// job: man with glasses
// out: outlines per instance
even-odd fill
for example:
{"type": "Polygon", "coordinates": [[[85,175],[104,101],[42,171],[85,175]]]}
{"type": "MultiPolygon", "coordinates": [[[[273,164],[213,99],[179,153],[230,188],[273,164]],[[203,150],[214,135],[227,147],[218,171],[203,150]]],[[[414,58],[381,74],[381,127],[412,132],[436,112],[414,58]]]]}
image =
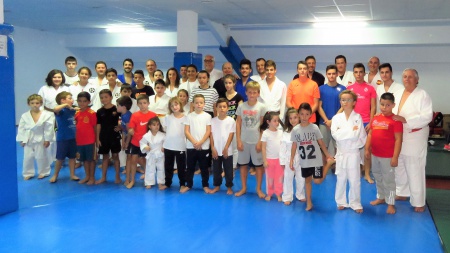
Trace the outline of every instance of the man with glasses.
{"type": "Polygon", "coordinates": [[[215,81],[221,78],[222,77],[222,73],[220,70],[216,69],[214,69],[215,65],[215,60],[213,56],[211,55],[206,55],[204,59],[204,69],[209,73],[210,79],[209,77],[209,82],[211,86],[215,83],[215,81]]]}

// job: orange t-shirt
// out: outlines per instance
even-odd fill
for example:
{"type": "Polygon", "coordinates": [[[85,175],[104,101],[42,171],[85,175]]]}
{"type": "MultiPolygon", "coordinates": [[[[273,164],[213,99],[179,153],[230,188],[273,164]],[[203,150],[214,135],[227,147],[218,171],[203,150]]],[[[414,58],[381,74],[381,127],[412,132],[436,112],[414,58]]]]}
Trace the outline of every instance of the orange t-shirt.
{"type": "MultiPolygon", "coordinates": [[[[295,79],[289,84],[287,92],[287,97],[286,101],[290,103],[294,108],[298,109],[301,103],[309,103],[312,108],[315,105],[314,100],[315,98],[320,99],[320,92],[317,83],[310,79],[305,77],[300,77],[295,79]]],[[[314,112],[309,121],[312,123],[316,122],[316,117],[314,112]]]]}

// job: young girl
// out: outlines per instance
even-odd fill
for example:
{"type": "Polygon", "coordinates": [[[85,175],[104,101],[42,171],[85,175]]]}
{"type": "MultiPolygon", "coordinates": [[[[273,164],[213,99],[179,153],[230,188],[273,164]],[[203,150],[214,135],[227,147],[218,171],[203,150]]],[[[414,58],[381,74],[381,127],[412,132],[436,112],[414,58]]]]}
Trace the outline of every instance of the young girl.
{"type": "Polygon", "coordinates": [[[165,91],[166,87],[165,82],[161,79],[157,79],[155,82],[155,90],[156,94],[149,97],[149,110],[155,113],[162,121],[165,116],[169,112],[168,105],[170,98],[169,96],[165,94],[165,91]]]}
{"type": "Polygon", "coordinates": [[[302,177],[305,178],[306,198],[307,205],[305,210],[310,211],[313,207],[311,195],[312,195],[312,178],[322,178],[323,170],[322,154],[320,148],[327,158],[328,159],[332,159],[329,154],[325,145],[322,140],[323,138],[317,125],[309,123],[309,120],[312,115],[312,110],[309,103],[302,103],[299,108],[300,124],[291,131],[291,141],[293,141],[291,151],[290,166],[291,170],[295,170],[294,163],[294,159],[298,149],[298,154],[300,157],[300,162],[302,177]]]}
{"type": "Polygon", "coordinates": [[[295,175],[296,191],[296,198],[304,203],[306,201],[304,187],[305,183],[305,179],[301,175],[301,168],[299,158],[300,157],[296,154],[294,158],[294,171],[289,167],[291,152],[292,145],[291,136],[291,132],[295,126],[299,125],[299,116],[298,111],[294,108],[289,108],[286,113],[285,118],[284,130],[281,142],[280,153],[280,164],[284,170],[284,174],[283,191],[282,199],[285,205],[290,205],[293,200],[293,180],[295,175]]]}
{"type": "Polygon", "coordinates": [[[176,161],[177,168],[185,168],[178,170],[178,176],[180,184],[180,187],[186,184],[185,174],[186,162],[186,140],[184,132],[184,124],[186,117],[183,113],[184,111],[181,100],[176,97],[174,97],[169,100],[169,114],[165,118],[163,127],[166,129],[166,140],[163,144],[165,160],[164,164],[165,172],[165,184],[167,187],[171,187],[174,171],[174,162],[176,161]]]}
{"type": "Polygon", "coordinates": [[[163,72],[159,69],[157,69],[154,73],[154,78],[156,83],[156,80],[160,79],[163,80],[164,78],[163,72]]]}
{"type": "Polygon", "coordinates": [[[166,77],[166,84],[167,86],[165,92],[169,97],[176,97],[179,88],[180,82],[180,77],[177,70],[176,69],[172,67],[167,70],[166,77]]]}
{"type": "Polygon", "coordinates": [[[283,169],[280,164],[279,157],[280,148],[283,132],[282,130],[278,128],[280,123],[279,112],[269,112],[265,114],[263,122],[260,128],[261,131],[263,131],[261,139],[262,145],[262,149],[263,165],[266,171],[266,185],[267,195],[265,198],[266,201],[270,201],[273,194],[275,193],[279,202],[283,201],[281,196],[283,189],[283,169]]]}
{"type": "MultiPolygon", "coordinates": [[[[90,95],[90,106],[92,106],[97,99],[98,92],[97,91],[98,86],[88,82],[91,80],[89,80],[92,74],[91,70],[87,67],[83,66],[78,70],[78,74],[79,80],[76,84],[70,85],[69,90],[74,98],[78,98],[77,97],[79,93],[84,91],[89,93],[90,95]]],[[[78,107],[78,105],[77,101],[74,101],[74,105],[78,107]]],[[[95,111],[96,111],[100,108],[94,108],[90,107],[95,111]]],[[[95,104],[99,104],[96,101],[95,104]]]]}
{"type": "Polygon", "coordinates": [[[41,110],[40,108],[43,104],[43,100],[41,96],[34,94],[28,97],[27,102],[30,110],[22,115],[19,123],[18,132],[16,139],[24,149],[23,171],[22,173],[24,180],[28,180],[35,176],[34,160],[36,160],[38,171],[38,179],[41,179],[50,175],[50,161],[46,151],[54,137],[54,127],[55,119],[54,114],[45,110],[41,110]]]}
{"type": "Polygon", "coordinates": [[[148,125],[148,132],[144,135],[140,141],[140,146],[141,152],[146,153],[145,185],[146,189],[150,189],[155,183],[155,174],[156,174],[159,190],[163,190],[167,188],[165,184],[164,165],[164,151],[163,146],[165,139],[165,133],[161,126],[161,123],[158,117],[154,117],[149,120],[148,125]]]}
{"type": "Polygon", "coordinates": [[[183,89],[179,89],[177,93],[177,96],[182,104],[183,112],[186,117],[188,115],[190,111],[190,104],[188,102],[189,95],[187,90],[183,89]]]}
{"type": "MultiPolygon", "coordinates": [[[[235,91],[236,78],[233,75],[229,74],[224,77],[224,82],[226,90],[226,98],[228,102],[228,111],[227,115],[236,120],[237,116],[236,111],[239,105],[243,104],[243,98],[240,94],[235,91]]],[[[233,168],[237,168],[238,151],[236,141],[236,137],[235,135],[232,142],[233,156],[233,168]]]]}
{"type": "Polygon", "coordinates": [[[68,87],[64,85],[65,81],[64,75],[62,71],[57,69],[52,69],[48,74],[45,80],[47,84],[41,87],[38,93],[43,99],[43,103],[44,109],[52,112],[54,107],[57,106],[56,100],[56,95],[63,91],[69,91],[68,87]]]}

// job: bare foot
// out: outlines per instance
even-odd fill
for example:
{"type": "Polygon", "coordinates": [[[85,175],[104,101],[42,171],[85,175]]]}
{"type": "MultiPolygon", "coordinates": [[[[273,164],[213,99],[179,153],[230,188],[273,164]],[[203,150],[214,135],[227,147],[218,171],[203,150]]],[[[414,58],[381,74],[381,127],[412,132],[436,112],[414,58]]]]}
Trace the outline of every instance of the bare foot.
{"type": "Polygon", "coordinates": [[[124,184],[126,187],[129,183],[129,181],[125,181],[124,184]]]}
{"type": "Polygon", "coordinates": [[[71,180],[75,181],[79,181],[80,179],[80,178],[76,176],[72,176],[71,179],[71,180]]]}
{"type": "Polygon", "coordinates": [[[79,181],[79,184],[83,184],[87,182],[89,179],[90,178],[84,178],[84,179],[79,181]]]}
{"type": "Polygon", "coordinates": [[[400,201],[406,201],[408,197],[401,196],[397,196],[396,195],[395,200],[400,201]]]}
{"type": "Polygon", "coordinates": [[[196,175],[201,174],[201,170],[199,169],[195,171],[194,174],[196,175]]]}
{"type": "Polygon", "coordinates": [[[120,177],[115,179],[115,184],[120,184],[122,181],[120,177]]]}
{"type": "Polygon", "coordinates": [[[251,176],[252,174],[252,176],[256,175],[256,171],[255,168],[250,168],[249,172],[251,176]]]}
{"type": "Polygon", "coordinates": [[[320,184],[324,181],[325,177],[325,176],[324,174],[323,178],[321,178],[313,179],[314,183],[316,184],[320,184]]]}
{"type": "Polygon", "coordinates": [[[305,209],[307,211],[311,211],[313,208],[313,204],[312,203],[308,203],[305,209]]]}
{"type": "Polygon", "coordinates": [[[282,197],[281,196],[277,196],[277,198],[278,202],[282,202],[282,197]]]}
{"type": "Polygon", "coordinates": [[[380,204],[384,204],[385,202],[385,200],[383,199],[377,199],[372,201],[369,203],[373,206],[379,205],[380,204]]]}
{"type": "Polygon", "coordinates": [[[40,175],[39,174],[38,179],[42,179],[46,177],[48,177],[48,175],[40,175]]]}
{"type": "Polygon", "coordinates": [[[300,202],[306,202],[306,198],[302,199],[299,199],[300,202]]]}
{"type": "Polygon", "coordinates": [[[135,183],[134,181],[129,181],[131,182],[127,185],[125,186],[129,189],[133,188],[133,187],[135,183]]]}
{"type": "Polygon", "coordinates": [[[27,176],[23,178],[25,179],[23,180],[29,180],[34,177],[32,176],[27,176]]]}
{"type": "Polygon", "coordinates": [[[415,207],[414,210],[416,212],[424,212],[425,210],[425,206],[421,207],[415,207]]]}
{"type": "Polygon", "coordinates": [[[148,185],[144,187],[147,189],[151,189],[152,187],[152,185],[148,185]]]}
{"type": "Polygon", "coordinates": [[[286,201],[285,200],[284,205],[288,206],[291,205],[291,201],[286,201]]]}
{"type": "Polygon", "coordinates": [[[101,184],[107,181],[106,180],[105,178],[102,178],[96,181],[95,182],[96,185],[101,184]]]}
{"type": "Polygon", "coordinates": [[[203,187],[204,192],[208,194],[211,193],[211,189],[208,188],[210,187],[203,187]]]}
{"type": "Polygon", "coordinates": [[[270,201],[271,200],[271,196],[267,195],[264,199],[267,201],[270,201]]]}
{"type": "Polygon", "coordinates": [[[387,214],[395,214],[396,212],[395,206],[393,205],[388,205],[388,207],[386,211],[387,214]]]}
{"type": "Polygon", "coordinates": [[[219,191],[221,189],[219,188],[221,187],[217,186],[215,187],[209,191],[211,192],[209,193],[213,194],[219,191]]]}
{"type": "Polygon", "coordinates": [[[178,174],[178,170],[176,168],[173,172],[174,174],[178,174]]]}
{"type": "Polygon", "coordinates": [[[186,186],[182,186],[180,189],[180,193],[184,193],[188,192],[191,188],[190,188],[186,186]]]}
{"type": "Polygon", "coordinates": [[[55,176],[51,177],[49,181],[50,183],[54,183],[57,182],[57,178],[58,177],[55,176]]]}
{"type": "Polygon", "coordinates": [[[95,180],[94,179],[90,179],[86,184],[88,185],[92,185],[95,184],[95,180]]]}
{"type": "Polygon", "coordinates": [[[354,211],[359,214],[363,213],[363,209],[355,209],[354,211]]]}
{"type": "Polygon", "coordinates": [[[364,179],[370,184],[374,184],[374,182],[370,176],[365,176],[364,179]]]}
{"type": "Polygon", "coordinates": [[[159,184],[158,188],[159,190],[163,190],[167,189],[167,186],[163,184],[159,184]]]}
{"type": "Polygon", "coordinates": [[[241,189],[241,190],[235,193],[234,196],[239,197],[245,194],[246,194],[246,189],[241,189]]]}
{"type": "Polygon", "coordinates": [[[222,179],[224,176],[225,178],[225,173],[223,171],[221,174],[222,179]]]}
{"type": "Polygon", "coordinates": [[[145,172],[142,168],[138,167],[136,171],[139,173],[144,174],[145,172]]]}
{"type": "Polygon", "coordinates": [[[259,198],[264,198],[266,196],[261,190],[257,190],[257,194],[259,198]]]}
{"type": "Polygon", "coordinates": [[[233,192],[232,188],[228,188],[226,194],[228,195],[232,195],[233,193],[233,192]]]}
{"type": "Polygon", "coordinates": [[[122,174],[126,174],[126,170],[124,170],[123,169],[122,174]]]}
{"type": "Polygon", "coordinates": [[[338,206],[337,209],[339,210],[343,210],[347,207],[343,206],[338,206]]]}
{"type": "Polygon", "coordinates": [[[144,174],[140,176],[140,180],[144,180],[145,178],[145,174],[144,174]]]}

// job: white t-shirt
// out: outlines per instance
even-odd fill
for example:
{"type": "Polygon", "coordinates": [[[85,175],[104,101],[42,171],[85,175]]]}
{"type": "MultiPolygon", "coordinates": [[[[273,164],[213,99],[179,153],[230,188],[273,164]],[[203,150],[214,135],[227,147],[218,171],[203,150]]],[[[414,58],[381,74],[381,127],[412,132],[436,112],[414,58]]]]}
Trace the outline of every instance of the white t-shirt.
{"type": "Polygon", "coordinates": [[[172,114],[165,116],[164,124],[163,126],[166,133],[166,140],[164,143],[163,147],[166,149],[178,151],[186,151],[186,139],[184,131],[184,124],[188,117],[184,116],[180,118],[177,118],[172,114]]]}
{"type": "Polygon", "coordinates": [[[223,72],[217,69],[213,69],[210,74],[209,83],[212,87],[214,85],[215,81],[216,81],[221,78],[222,78],[223,74],[223,72]]]}
{"type": "Polygon", "coordinates": [[[79,81],[79,78],[77,73],[76,75],[71,77],[69,76],[65,73],[64,72],[65,82],[66,84],[71,85],[79,81]]]}
{"type": "MultiPolygon", "coordinates": [[[[230,133],[235,133],[236,125],[235,120],[228,116],[225,119],[221,120],[217,117],[214,117],[211,121],[211,127],[212,135],[214,139],[214,146],[218,154],[218,156],[222,156],[223,154],[223,149],[225,146],[227,142],[230,133]]],[[[228,155],[232,155],[233,153],[233,149],[231,143],[228,148],[228,155]]]]}
{"type": "MultiPolygon", "coordinates": [[[[206,132],[206,128],[211,125],[211,116],[207,113],[203,111],[199,114],[195,112],[188,114],[187,119],[184,124],[190,126],[190,133],[193,138],[198,141],[200,141],[204,136],[206,132]]],[[[210,141],[208,137],[205,142],[201,145],[203,150],[208,150],[210,146],[210,141]]],[[[187,149],[194,149],[194,147],[192,143],[187,139],[187,146],[186,144],[187,149]]]]}
{"type": "Polygon", "coordinates": [[[133,113],[137,112],[139,109],[139,107],[137,105],[137,100],[133,98],[130,97],[132,101],[132,105],[130,109],[130,112],[133,113]]]}
{"type": "Polygon", "coordinates": [[[280,148],[283,132],[283,130],[279,129],[275,130],[277,131],[272,131],[268,129],[266,129],[263,133],[261,137],[261,141],[266,143],[266,158],[269,159],[278,159],[280,156],[279,151],[280,153],[280,148]]]}
{"type": "Polygon", "coordinates": [[[64,85],[60,86],[59,86],[57,90],[52,86],[45,85],[40,88],[40,89],[38,93],[43,99],[43,105],[48,108],[52,109],[57,106],[56,97],[56,95],[64,91],[70,92],[69,91],[69,87],[64,85]]]}

